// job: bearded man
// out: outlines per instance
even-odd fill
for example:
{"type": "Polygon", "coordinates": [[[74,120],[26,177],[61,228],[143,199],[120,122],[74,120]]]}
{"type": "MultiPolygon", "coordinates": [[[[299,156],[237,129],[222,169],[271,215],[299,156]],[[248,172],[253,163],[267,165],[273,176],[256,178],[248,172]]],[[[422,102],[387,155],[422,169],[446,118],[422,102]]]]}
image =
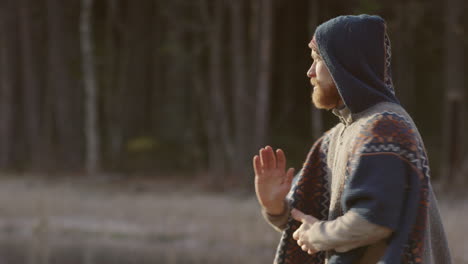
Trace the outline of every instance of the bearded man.
{"type": "Polygon", "coordinates": [[[385,21],[377,16],[362,15],[358,16],[341,16],[328,21],[318,27],[310,44],[313,63],[307,74],[314,88],[312,95],[314,105],[318,108],[330,110],[340,119],[339,123],[314,143],[301,170],[293,182],[293,169],[286,170],[286,157],[281,149],[275,151],[269,146],[261,149],[253,159],[256,192],[264,216],[270,224],[282,233],[275,260],[277,264],[334,263],[346,264],[351,263],[399,263],[450,264],[451,260],[435,197],[431,185],[428,161],[423,142],[413,121],[397,100],[392,83],[390,65],[390,42],[387,35],[385,21]]]}

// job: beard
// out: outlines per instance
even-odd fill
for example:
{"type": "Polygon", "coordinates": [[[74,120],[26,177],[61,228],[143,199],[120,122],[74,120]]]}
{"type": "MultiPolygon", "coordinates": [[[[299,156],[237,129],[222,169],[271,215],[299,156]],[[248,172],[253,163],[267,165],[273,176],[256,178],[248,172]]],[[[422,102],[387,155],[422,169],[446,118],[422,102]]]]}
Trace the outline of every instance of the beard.
{"type": "Polygon", "coordinates": [[[337,88],[335,84],[321,86],[315,79],[311,79],[311,83],[314,87],[311,97],[312,97],[312,101],[316,108],[329,110],[335,108],[340,104],[341,98],[338,92],[337,88]]]}

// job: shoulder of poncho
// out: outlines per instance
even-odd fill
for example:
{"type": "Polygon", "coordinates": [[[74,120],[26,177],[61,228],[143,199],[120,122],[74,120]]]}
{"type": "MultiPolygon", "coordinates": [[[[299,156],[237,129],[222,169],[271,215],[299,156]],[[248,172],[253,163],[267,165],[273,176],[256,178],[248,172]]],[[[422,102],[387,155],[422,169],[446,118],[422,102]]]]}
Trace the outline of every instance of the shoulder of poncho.
{"type": "Polygon", "coordinates": [[[415,135],[416,133],[415,127],[409,116],[404,114],[391,111],[386,111],[384,112],[374,113],[366,117],[362,122],[362,130],[368,132],[372,132],[372,136],[380,136],[387,135],[391,132],[393,134],[397,132],[403,135],[415,135]]]}
{"type": "Polygon", "coordinates": [[[356,136],[356,146],[354,150],[354,154],[376,154],[380,153],[395,154],[407,160],[412,160],[416,156],[420,156],[421,155],[420,151],[423,150],[419,147],[421,144],[417,130],[415,126],[408,116],[403,114],[390,111],[386,111],[370,115],[362,120],[361,128],[356,136]]]}

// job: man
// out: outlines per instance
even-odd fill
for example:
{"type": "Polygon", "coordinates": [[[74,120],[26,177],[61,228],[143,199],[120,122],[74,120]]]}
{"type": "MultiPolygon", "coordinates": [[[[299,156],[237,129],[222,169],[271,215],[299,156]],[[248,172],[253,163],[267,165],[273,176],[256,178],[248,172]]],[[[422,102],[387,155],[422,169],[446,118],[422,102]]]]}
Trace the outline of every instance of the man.
{"type": "Polygon", "coordinates": [[[290,263],[294,264],[317,263],[430,263],[447,264],[451,262],[446,240],[430,181],[428,161],[422,140],[411,118],[400,105],[393,91],[390,66],[390,45],[384,20],[377,16],[339,16],[319,26],[309,46],[312,50],[313,63],[307,74],[314,88],[312,95],[314,105],[318,108],[331,110],[341,121],[314,143],[303,167],[293,184],[293,168],[285,172],[286,158],[282,150],[274,150],[269,146],[262,148],[254,158],[255,182],[257,196],[265,218],[277,229],[283,232],[274,263],[290,263]]]}

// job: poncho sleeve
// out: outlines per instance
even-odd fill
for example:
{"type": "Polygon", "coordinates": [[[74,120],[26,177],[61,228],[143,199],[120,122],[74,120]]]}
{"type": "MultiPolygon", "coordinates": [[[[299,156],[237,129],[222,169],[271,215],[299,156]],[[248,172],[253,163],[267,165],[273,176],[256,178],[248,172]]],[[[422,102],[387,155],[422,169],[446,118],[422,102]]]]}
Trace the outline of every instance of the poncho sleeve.
{"type": "Polygon", "coordinates": [[[381,115],[371,120],[363,127],[349,161],[347,170],[348,172],[341,201],[344,212],[350,210],[360,215],[369,222],[395,230],[399,227],[401,217],[407,206],[408,199],[417,200],[414,196],[419,193],[419,181],[413,179],[419,178],[420,170],[410,161],[416,157],[411,153],[417,151],[417,142],[415,133],[409,124],[390,115],[381,115]]]}
{"type": "MultiPolygon", "coordinates": [[[[397,155],[389,153],[380,153],[378,154],[362,155],[355,171],[348,183],[343,194],[343,208],[348,209],[358,214],[370,222],[378,225],[387,227],[393,230],[397,229],[405,198],[405,190],[408,186],[407,181],[409,174],[413,173],[411,166],[404,161],[397,155]]],[[[412,186],[416,189],[419,186],[412,186]]]]}
{"type": "MultiPolygon", "coordinates": [[[[347,174],[340,203],[344,213],[351,211],[358,214],[371,223],[389,228],[394,231],[386,241],[388,246],[381,260],[387,263],[397,263],[403,259],[419,261],[421,257],[426,226],[428,202],[427,198],[428,182],[427,158],[418,133],[413,124],[401,116],[394,113],[383,113],[372,118],[364,125],[356,140],[355,146],[350,152],[347,168],[347,174]]],[[[359,248],[345,253],[339,253],[330,258],[330,263],[342,263],[343,259],[357,260],[366,248],[359,248]]],[[[412,263],[407,261],[403,263],[412,263]]]]}

